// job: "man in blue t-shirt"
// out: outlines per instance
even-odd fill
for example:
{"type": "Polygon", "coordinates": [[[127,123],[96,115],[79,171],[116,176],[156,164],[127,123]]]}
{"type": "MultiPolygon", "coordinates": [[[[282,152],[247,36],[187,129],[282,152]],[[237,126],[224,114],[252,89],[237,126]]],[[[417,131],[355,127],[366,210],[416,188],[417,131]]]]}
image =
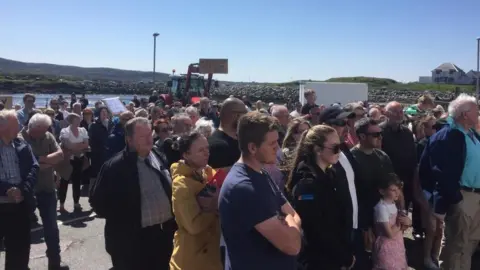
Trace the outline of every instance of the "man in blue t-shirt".
{"type": "Polygon", "coordinates": [[[225,269],[232,270],[252,270],[259,269],[292,270],[296,269],[296,256],[299,252],[301,247],[301,222],[299,216],[287,201],[280,190],[263,169],[264,164],[275,164],[278,145],[278,124],[274,118],[258,112],[249,112],[240,119],[238,125],[238,136],[239,144],[242,155],[240,159],[230,170],[222,186],[219,197],[219,208],[223,239],[226,247],[225,269]]]}

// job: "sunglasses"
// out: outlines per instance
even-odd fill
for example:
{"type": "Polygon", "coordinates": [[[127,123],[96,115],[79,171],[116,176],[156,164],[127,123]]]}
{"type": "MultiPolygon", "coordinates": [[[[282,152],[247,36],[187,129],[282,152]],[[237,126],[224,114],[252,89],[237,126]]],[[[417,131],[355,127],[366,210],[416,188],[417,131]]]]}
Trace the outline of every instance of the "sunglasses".
{"type": "Polygon", "coordinates": [[[324,146],[321,148],[326,149],[327,149],[331,150],[333,154],[337,154],[339,153],[341,149],[340,150],[340,145],[338,144],[334,145],[332,147],[328,147],[324,146]]]}
{"type": "Polygon", "coordinates": [[[161,132],[167,132],[172,131],[172,128],[162,128],[158,130],[161,132]]]}
{"type": "Polygon", "coordinates": [[[376,138],[382,137],[382,132],[372,132],[370,133],[366,133],[367,136],[370,136],[376,138]]]}
{"type": "Polygon", "coordinates": [[[343,127],[347,125],[345,124],[347,124],[345,120],[341,119],[334,119],[336,120],[331,120],[326,123],[333,126],[343,127]]]}

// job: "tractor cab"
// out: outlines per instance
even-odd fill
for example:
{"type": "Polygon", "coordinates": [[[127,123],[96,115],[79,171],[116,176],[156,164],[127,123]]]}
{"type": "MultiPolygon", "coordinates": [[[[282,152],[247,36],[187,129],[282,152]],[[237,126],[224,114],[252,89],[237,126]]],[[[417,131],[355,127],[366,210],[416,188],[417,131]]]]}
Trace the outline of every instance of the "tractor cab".
{"type": "Polygon", "coordinates": [[[212,79],[213,73],[228,74],[228,60],[224,59],[200,59],[200,63],[194,63],[189,65],[187,74],[175,75],[175,69],[172,70],[172,75],[169,76],[169,81],[167,82],[168,94],[160,94],[160,101],[165,105],[169,105],[176,101],[180,101],[184,104],[193,104],[199,101],[201,97],[209,97],[212,84],[216,87],[219,87],[219,82],[212,79]],[[206,79],[202,74],[209,74],[206,79]]]}
{"type": "Polygon", "coordinates": [[[190,74],[190,84],[187,89],[187,74],[182,74],[180,75],[171,75],[167,85],[173,101],[180,101],[183,103],[189,103],[193,97],[204,97],[205,80],[203,76],[196,74],[190,74]]]}

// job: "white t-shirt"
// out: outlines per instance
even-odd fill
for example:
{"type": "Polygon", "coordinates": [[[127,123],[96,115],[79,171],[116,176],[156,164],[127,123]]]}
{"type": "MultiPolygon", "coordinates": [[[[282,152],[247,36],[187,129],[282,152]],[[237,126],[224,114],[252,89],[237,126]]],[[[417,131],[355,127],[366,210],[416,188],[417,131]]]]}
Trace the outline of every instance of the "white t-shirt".
{"type": "Polygon", "coordinates": [[[75,136],[71,130],[71,128],[70,127],[66,127],[61,130],[59,138],[61,140],[66,140],[70,142],[71,143],[81,143],[89,139],[88,133],[85,128],[81,127],[78,127],[78,131],[79,131],[78,137],[75,136]]]}
{"type": "Polygon", "coordinates": [[[357,194],[355,184],[355,177],[353,169],[348,159],[344,154],[343,152],[340,152],[339,159],[339,161],[346,173],[350,195],[351,195],[352,204],[353,224],[353,229],[357,229],[358,227],[358,205],[357,194]]]}
{"type": "MultiPolygon", "coordinates": [[[[60,141],[64,141],[64,140],[74,144],[79,143],[83,143],[84,141],[89,139],[88,133],[85,128],[81,127],[78,127],[78,128],[79,133],[77,138],[73,133],[70,128],[70,126],[67,127],[62,129],[59,137],[60,141]]],[[[82,157],[84,156],[83,152],[82,154],[77,154],[74,156],[78,157],[82,157]]],[[[75,158],[74,157],[73,155],[70,159],[71,159],[75,158]]]]}
{"type": "Polygon", "coordinates": [[[291,112],[290,115],[291,117],[296,118],[301,116],[301,114],[297,111],[295,110],[291,112]]]}
{"type": "Polygon", "coordinates": [[[376,205],[374,208],[374,219],[376,223],[388,223],[393,215],[396,215],[398,211],[396,206],[395,203],[388,203],[381,199],[376,205]]]}

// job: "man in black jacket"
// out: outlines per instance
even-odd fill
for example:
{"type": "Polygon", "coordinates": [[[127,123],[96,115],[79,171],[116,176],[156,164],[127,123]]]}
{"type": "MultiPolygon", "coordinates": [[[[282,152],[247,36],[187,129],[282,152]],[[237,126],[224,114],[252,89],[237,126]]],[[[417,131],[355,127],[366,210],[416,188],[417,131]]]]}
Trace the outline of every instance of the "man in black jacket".
{"type": "Polygon", "coordinates": [[[144,269],[169,269],[169,262],[173,249],[173,236],[176,226],[171,207],[171,177],[161,158],[152,151],[153,142],[152,133],[148,119],[137,117],[128,121],[125,126],[125,134],[127,142],[127,148],[113,157],[102,166],[98,178],[93,182],[90,192],[90,204],[97,215],[106,219],[105,232],[106,251],[111,255],[112,263],[115,269],[129,270],[144,269]]]}

